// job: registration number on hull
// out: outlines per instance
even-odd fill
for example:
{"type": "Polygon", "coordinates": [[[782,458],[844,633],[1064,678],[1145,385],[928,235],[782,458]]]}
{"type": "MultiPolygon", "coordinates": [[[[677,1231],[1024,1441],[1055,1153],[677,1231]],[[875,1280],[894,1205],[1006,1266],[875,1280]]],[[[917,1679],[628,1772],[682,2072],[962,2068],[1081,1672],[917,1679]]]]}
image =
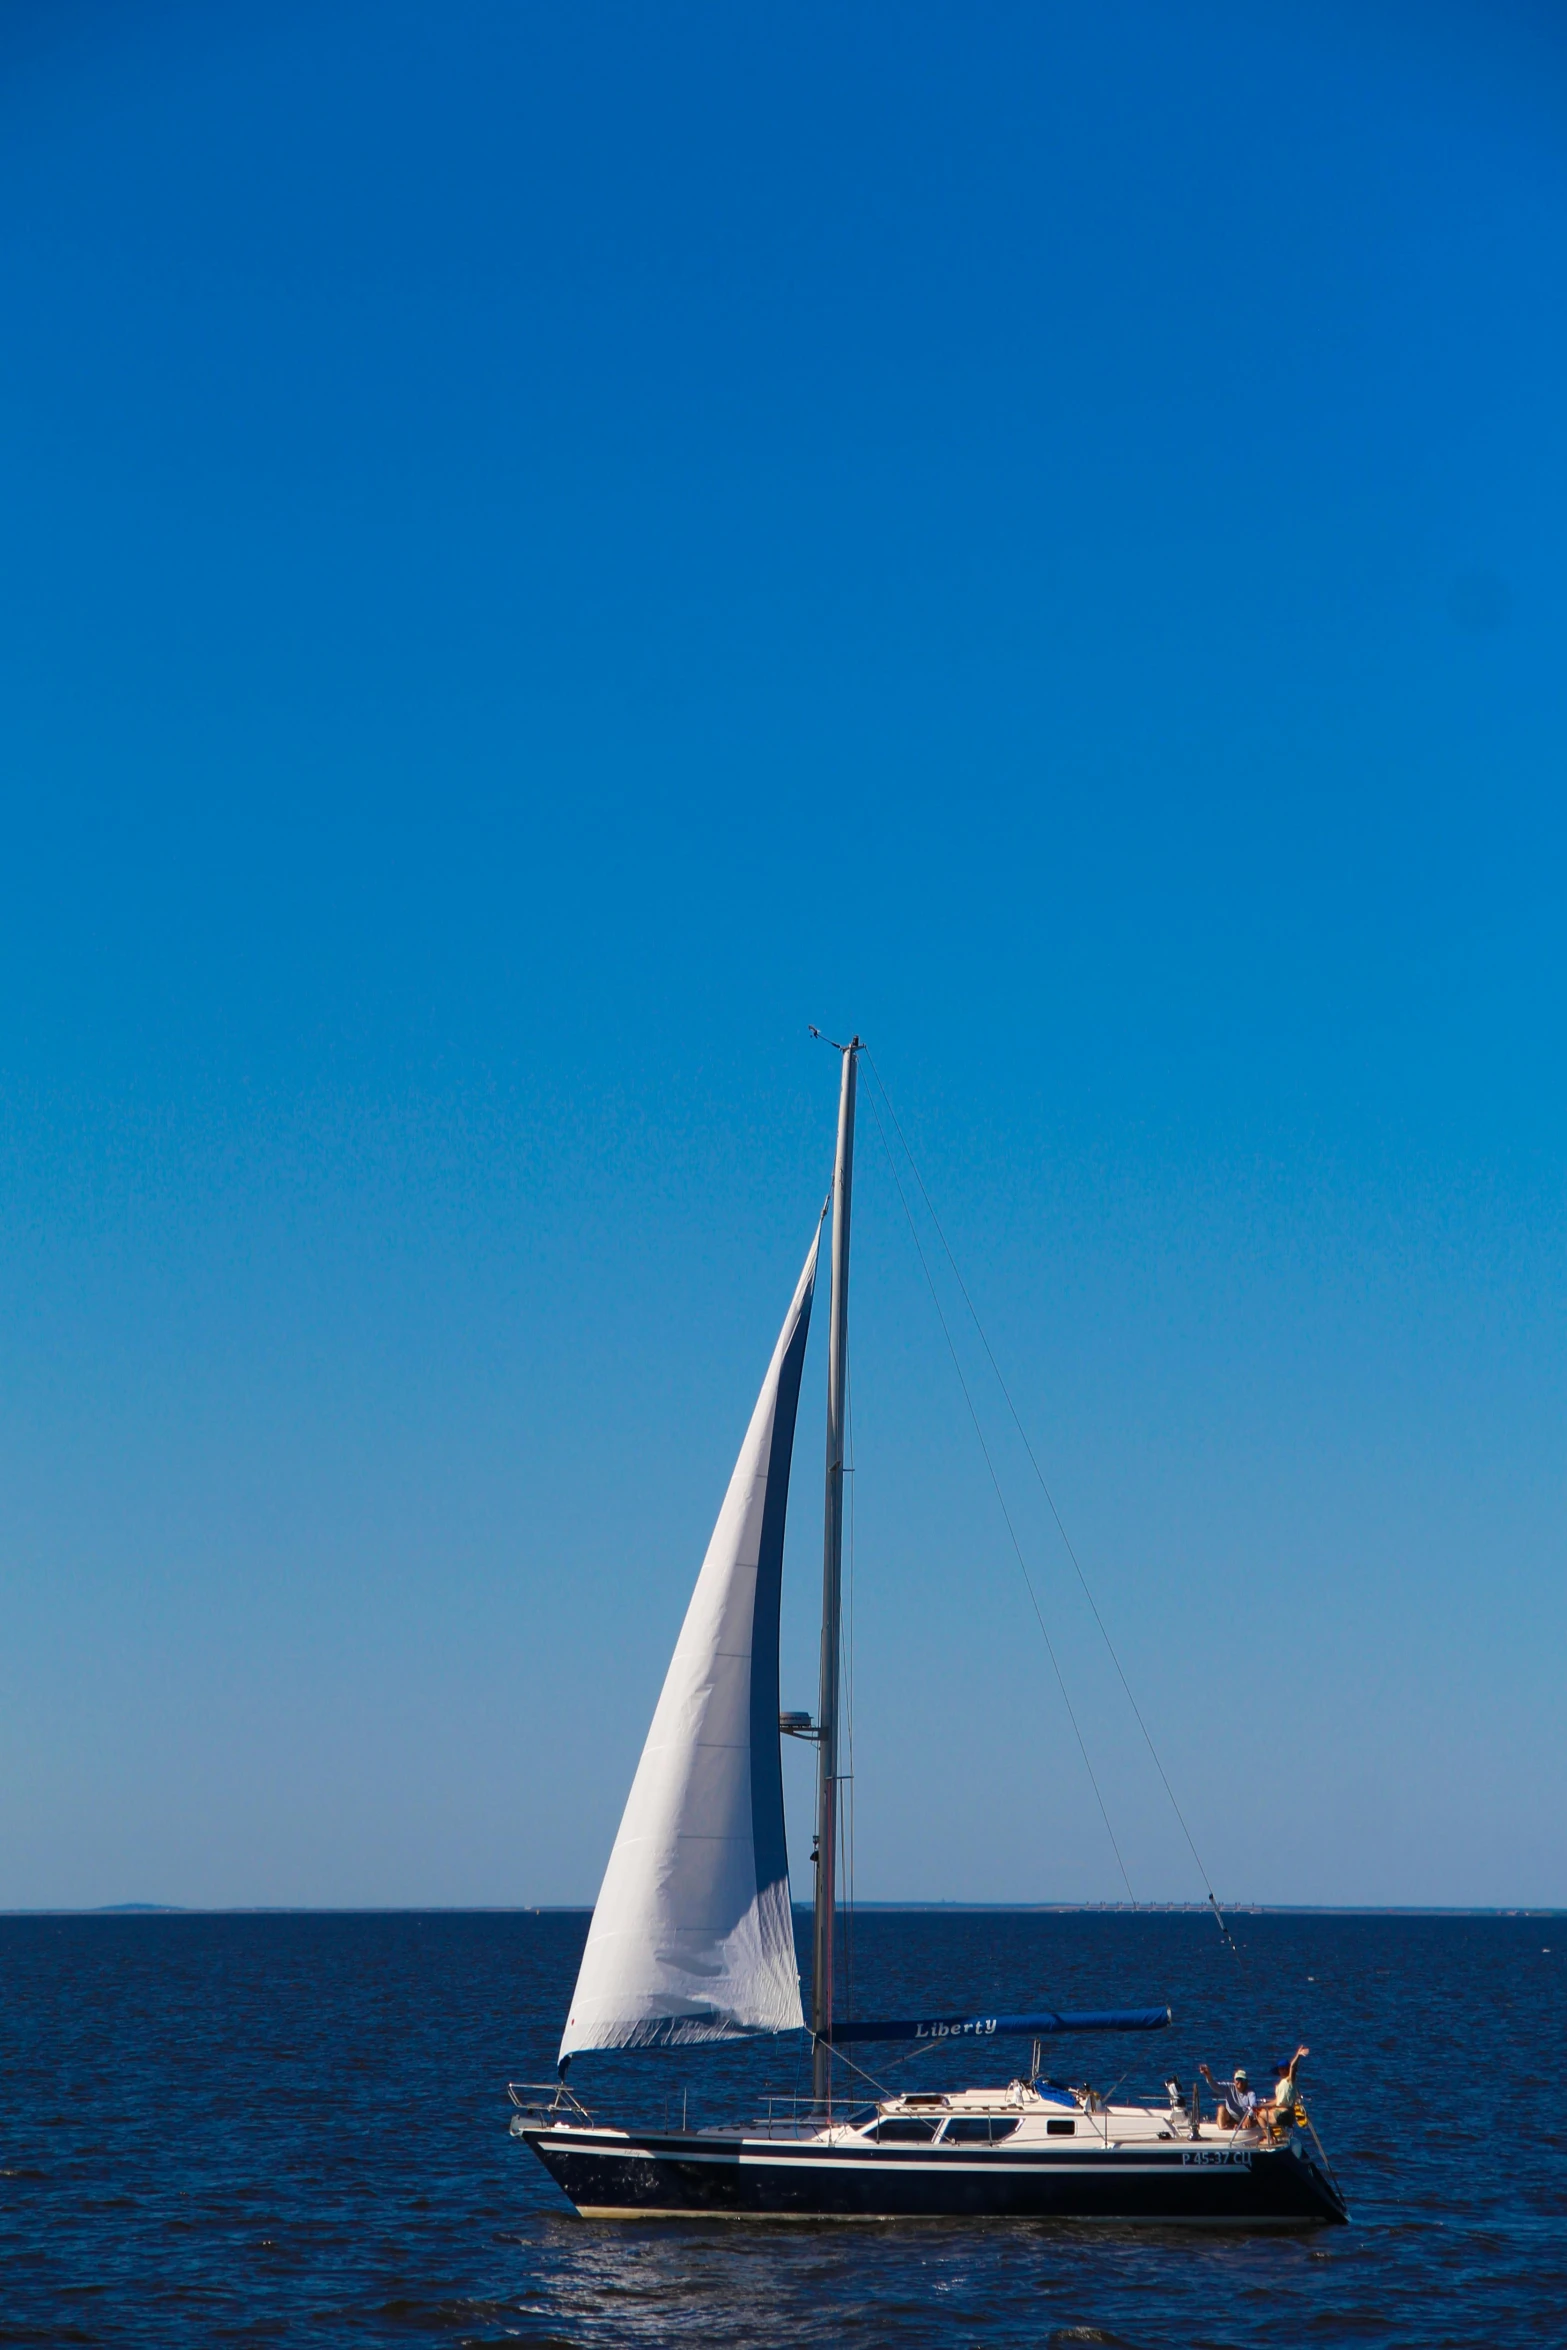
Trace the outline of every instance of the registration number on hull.
{"type": "Polygon", "coordinates": [[[1250,2150],[1224,2147],[1188,2147],[1181,2150],[1182,2167],[1224,2167],[1250,2171],[1252,2159],[1250,2150]]]}

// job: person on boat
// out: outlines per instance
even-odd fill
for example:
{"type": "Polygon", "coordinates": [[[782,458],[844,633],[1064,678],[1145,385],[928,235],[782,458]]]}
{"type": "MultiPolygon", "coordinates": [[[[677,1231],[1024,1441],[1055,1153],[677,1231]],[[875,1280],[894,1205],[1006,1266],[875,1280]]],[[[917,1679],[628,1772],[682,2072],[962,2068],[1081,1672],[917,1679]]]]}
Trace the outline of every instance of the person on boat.
{"type": "Polygon", "coordinates": [[[1277,2128],[1286,2127],[1292,2115],[1297,2097],[1296,2074],[1299,2064],[1309,2053],[1309,2048],[1302,2043],[1277,2080],[1269,2117],[1277,2128]]]}
{"type": "Polygon", "coordinates": [[[1220,2100],[1215,2120],[1221,2125],[1228,2123],[1231,2128],[1237,2130],[1254,2126],[1259,2102],[1257,2094],[1250,2089],[1247,2071],[1244,2067],[1237,2067],[1231,2081],[1222,2083],[1216,2081],[1204,2062],[1198,2068],[1220,2100]]]}

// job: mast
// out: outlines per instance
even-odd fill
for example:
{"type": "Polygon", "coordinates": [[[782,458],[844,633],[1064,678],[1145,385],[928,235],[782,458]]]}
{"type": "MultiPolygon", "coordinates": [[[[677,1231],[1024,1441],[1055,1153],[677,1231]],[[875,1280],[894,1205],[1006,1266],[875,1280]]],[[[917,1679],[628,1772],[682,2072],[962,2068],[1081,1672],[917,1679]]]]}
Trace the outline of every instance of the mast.
{"type": "Polygon", "coordinates": [[[838,1730],[841,1639],[841,1586],[850,1219],[857,1056],[861,1042],[856,1035],[841,1051],[842,1067],[833,1193],[823,1590],[818,1747],[817,1839],[812,1974],[813,2095],[818,2105],[830,2102],[831,2055],[827,2040],[833,2021],[837,1848],[838,1730]]]}

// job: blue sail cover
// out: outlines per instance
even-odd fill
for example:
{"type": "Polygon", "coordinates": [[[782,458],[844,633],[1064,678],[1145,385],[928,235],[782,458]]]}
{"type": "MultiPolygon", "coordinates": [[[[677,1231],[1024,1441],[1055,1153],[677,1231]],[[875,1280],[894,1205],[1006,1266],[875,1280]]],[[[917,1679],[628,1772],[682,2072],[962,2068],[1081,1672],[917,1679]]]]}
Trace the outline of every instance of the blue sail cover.
{"type": "Polygon", "coordinates": [[[982,2039],[1002,2035],[1046,2037],[1063,2033],[1149,2031],[1165,2028],[1172,2018],[1168,2007],[1105,2011],[1041,2011],[1019,2014],[837,2022],[828,2037],[833,2044],[855,2041],[982,2039]]]}

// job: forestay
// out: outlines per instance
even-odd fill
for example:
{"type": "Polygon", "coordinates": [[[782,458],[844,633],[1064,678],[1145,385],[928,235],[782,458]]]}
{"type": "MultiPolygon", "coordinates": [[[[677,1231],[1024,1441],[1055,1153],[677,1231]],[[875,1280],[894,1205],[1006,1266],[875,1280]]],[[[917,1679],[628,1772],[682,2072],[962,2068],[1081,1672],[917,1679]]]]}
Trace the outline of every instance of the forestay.
{"type": "Polygon", "coordinates": [[[791,1913],[779,1738],[779,1608],[790,1461],[818,1254],[813,1241],[753,1414],[684,1620],[599,1894],[560,2050],[561,2061],[585,2049],[724,2040],[803,2025],[791,1913]]]}

